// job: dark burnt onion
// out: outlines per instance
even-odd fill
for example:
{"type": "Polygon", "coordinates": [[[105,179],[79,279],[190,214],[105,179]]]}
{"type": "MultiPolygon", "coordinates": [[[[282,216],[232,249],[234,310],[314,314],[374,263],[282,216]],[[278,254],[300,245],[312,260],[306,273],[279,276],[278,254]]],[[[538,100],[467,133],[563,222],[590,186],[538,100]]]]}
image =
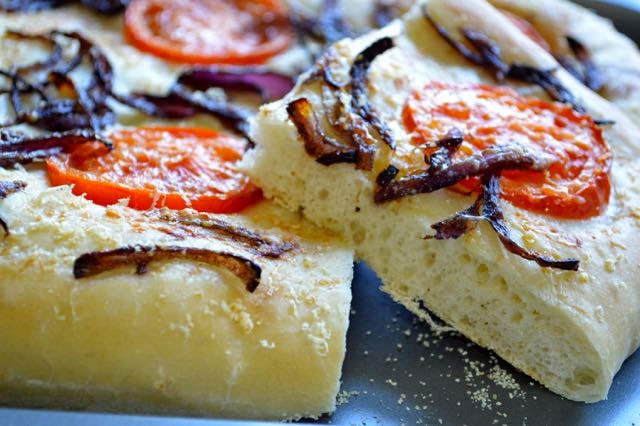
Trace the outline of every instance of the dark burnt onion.
{"type": "Polygon", "coordinates": [[[385,26],[394,20],[398,14],[394,2],[386,0],[376,0],[374,4],[373,16],[372,18],[374,26],[380,28],[385,26]]]}
{"type": "Polygon", "coordinates": [[[504,247],[511,252],[525,259],[533,261],[542,267],[550,267],[564,270],[577,271],[579,268],[579,260],[575,259],[568,259],[556,260],[528,250],[518,245],[512,238],[504,221],[504,216],[500,209],[499,204],[500,187],[499,182],[500,178],[498,174],[492,174],[482,176],[482,185],[483,203],[482,216],[491,226],[498,235],[500,240],[504,247]]]}
{"type": "Polygon", "coordinates": [[[525,65],[514,64],[509,67],[506,77],[537,85],[540,87],[555,100],[564,103],[571,105],[573,109],[580,113],[585,113],[585,109],[579,103],[575,97],[554,74],[555,70],[541,70],[537,68],[525,65]]]}
{"type": "Polygon", "coordinates": [[[218,118],[226,127],[250,140],[248,122],[251,112],[246,108],[209,96],[204,92],[211,87],[220,87],[228,89],[251,90],[270,98],[279,97],[292,87],[292,80],[288,77],[260,69],[241,70],[237,69],[197,69],[184,71],[165,95],[155,95],[136,92],[125,94],[117,93],[113,88],[114,71],[105,53],[79,32],[54,31],[43,35],[23,35],[15,33],[15,37],[49,43],[54,51],[47,59],[21,68],[24,72],[20,74],[12,70],[0,70],[0,74],[10,80],[10,87],[0,91],[8,95],[16,115],[1,127],[25,123],[52,132],[64,132],[75,129],[90,129],[97,133],[115,121],[115,115],[109,104],[110,99],[127,105],[149,115],[166,118],[187,118],[199,113],[209,114],[218,118]],[[90,66],[91,78],[86,87],[77,87],[68,74],[82,65],[90,66]],[[73,40],[78,44],[75,53],[68,58],[58,52],[61,38],[73,40]],[[26,77],[34,73],[37,81],[29,82],[26,77]],[[29,100],[30,108],[23,104],[25,100],[29,100]]]}
{"type": "Polygon", "coordinates": [[[17,164],[26,164],[34,161],[41,160],[60,153],[73,146],[89,142],[94,142],[98,141],[104,144],[107,148],[111,149],[112,145],[108,140],[104,139],[98,134],[89,129],[80,129],[63,132],[56,132],[35,136],[28,136],[22,133],[12,132],[0,132],[0,167],[8,167],[17,164]]]}
{"type": "Polygon", "coordinates": [[[481,193],[470,207],[462,211],[455,214],[451,217],[439,222],[432,224],[431,228],[436,231],[435,235],[426,235],[423,239],[435,239],[439,240],[456,239],[467,233],[475,228],[478,220],[480,219],[480,209],[482,205],[483,194],[481,193]]]}
{"type": "Polygon", "coordinates": [[[551,158],[539,153],[533,153],[521,146],[513,144],[509,145],[496,145],[458,161],[444,168],[429,169],[406,176],[394,181],[387,185],[378,189],[375,194],[374,201],[379,204],[422,193],[428,193],[454,185],[467,178],[499,172],[503,170],[530,170],[541,171],[547,169],[551,163],[551,158]]]}
{"type": "Polygon", "coordinates": [[[344,145],[332,138],[326,136],[317,117],[314,112],[311,103],[305,98],[300,98],[288,104],[287,111],[289,118],[296,127],[299,137],[303,140],[306,153],[315,158],[317,162],[326,166],[338,163],[357,163],[359,157],[363,155],[356,147],[344,145]]]}
{"type": "MultiPolygon", "coordinates": [[[[27,183],[23,181],[0,181],[0,201],[6,198],[10,195],[21,191],[25,189],[27,185],[27,183]]],[[[10,233],[9,227],[2,217],[0,217],[0,227],[4,232],[5,237],[9,237],[10,233]]]]}
{"type": "Polygon", "coordinates": [[[557,260],[526,249],[514,241],[504,220],[504,216],[499,205],[500,188],[499,184],[500,176],[496,173],[489,173],[482,176],[482,189],[478,197],[470,207],[449,218],[430,226],[436,231],[436,235],[427,235],[424,239],[436,239],[441,240],[458,238],[475,228],[478,221],[483,220],[488,222],[497,235],[502,245],[510,252],[527,260],[536,262],[539,266],[571,271],[578,271],[580,262],[576,259],[565,259],[557,260]]]}
{"type": "Polygon", "coordinates": [[[425,18],[445,40],[449,44],[468,60],[473,63],[493,71],[497,79],[509,78],[532,84],[538,85],[554,100],[571,105],[577,112],[584,113],[584,109],[575,97],[554,74],[555,70],[542,70],[531,66],[520,64],[506,64],[501,57],[500,50],[497,44],[481,32],[468,29],[462,29],[462,33],[468,42],[473,46],[473,50],[451,36],[444,27],[434,21],[428,12],[425,4],[422,8],[422,13],[425,18]]]}
{"type": "Polygon", "coordinates": [[[268,101],[280,99],[290,92],[294,85],[293,79],[289,76],[273,72],[260,68],[237,67],[221,69],[215,68],[197,68],[186,71],[180,75],[178,82],[186,85],[196,90],[205,91],[210,88],[215,87],[221,88],[228,91],[244,91],[253,92],[261,96],[264,101],[268,101]]]}
{"type": "Polygon", "coordinates": [[[110,15],[119,13],[123,11],[130,2],[132,0],[80,0],[81,3],[86,6],[91,8],[100,13],[110,15]]]}
{"type": "Polygon", "coordinates": [[[390,129],[383,120],[381,120],[371,104],[368,95],[368,80],[367,76],[370,67],[375,58],[394,47],[394,41],[389,37],[382,37],[371,44],[357,55],[350,70],[351,109],[376,130],[382,139],[391,149],[395,149],[395,141],[392,133],[390,129]]]}
{"type": "Polygon", "coordinates": [[[464,140],[464,136],[461,130],[457,128],[453,128],[448,131],[444,138],[436,142],[438,148],[433,154],[429,155],[425,162],[429,165],[429,169],[431,173],[442,170],[450,165],[452,161],[452,158],[455,153],[464,140]]]}
{"type": "Polygon", "coordinates": [[[316,16],[306,16],[294,10],[289,12],[290,22],[304,44],[308,38],[323,45],[331,44],[344,38],[356,36],[356,34],[345,21],[341,7],[338,4],[338,0],[326,0],[320,3],[321,9],[316,16]]]}
{"type": "Polygon", "coordinates": [[[605,86],[605,78],[598,66],[594,62],[589,51],[583,43],[573,36],[566,36],[567,43],[570,49],[573,54],[573,58],[565,56],[561,56],[557,58],[561,65],[575,77],[592,90],[597,92],[605,86]]]}
{"type": "Polygon", "coordinates": [[[188,234],[201,237],[213,236],[217,239],[221,238],[233,244],[238,244],[256,254],[271,258],[278,258],[298,247],[294,242],[281,241],[271,237],[266,237],[252,230],[229,222],[210,214],[185,211],[178,211],[166,209],[154,209],[145,215],[157,221],[166,222],[172,226],[172,233],[176,233],[174,228],[179,227],[188,234]],[[195,228],[205,232],[193,232],[195,228]]]}
{"type": "MultiPolygon", "coordinates": [[[[74,1],[70,0],[0,0],[0,10],[11,12],[35,12],[35,11],[51,9],[74,3],[74,1]]],[[[102,14],[114,14],[122,12],[130,0],[80,0],[75,3],[80,3],[102,14]]]]}
{"type": "Polygon", "coordinates": [[[479,52],[483,65],[493,68],[495,70],[497,78],[500,80],[508,73],[509,67],[502,61],[500,48],[490,39],[484,34],[478,31],[464,29],[462,32],[464,36],[475,48],[479,52]]]}
{"type": "Polygon", "coordinates": [[[22,66],[13,67],[12,71],[16,72],[18,74],[50,69],[62,60],[63,47],[53,38],[42,34],[26,34],[10,30],[5,32],[5,37],[16,38],[14,39],[36,41],[48,45],[51,51],[51,52],[46,59],[22,66]]]}
{"type": "Polygon", "coordinates": [[[254,292],[260,283],[261,269],[257,264],[250,260],[234,254],[201,248],[174,246],[152,246],[137,245],[122,247],[117,249],[86,253],[77,258],[74,263],[73,272],[76,279],[91,277],[118,268],[126,266],[135,266],[137,275],[147,273],[148,264],[155,261],[163,261],[175,259],[182,259],[206,263],[218,267],[222,267],[227,269],[244,282],[247,291],[254,292]]]}
{"type": "Polygon", "coordinates": [[[393,165],[388,165],[384,170],[380,172],[376,178],[376,184],[382,187],[386,186],[392,182],[400,172],[398,168],[393,165]]]}

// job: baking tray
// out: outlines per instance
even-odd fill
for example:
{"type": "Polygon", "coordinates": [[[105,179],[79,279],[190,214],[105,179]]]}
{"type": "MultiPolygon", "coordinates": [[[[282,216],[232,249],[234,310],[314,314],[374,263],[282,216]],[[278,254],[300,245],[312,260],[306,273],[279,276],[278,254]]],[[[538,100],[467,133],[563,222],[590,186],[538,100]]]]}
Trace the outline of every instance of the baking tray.
{"type": "MultiPolygon", "coordinates": [[[[424,323],[379,291],[380,281],[364,262],[355,265],[351,319],[338,408],[334,414],[317,420],[316,424],[392,425],[398,424],[455,425],[577,425],[640,424],[640,353],[636,353],[625,362],[615,379],[607,400],[592,405],[569,401],[548,391],[486,350],[479,347],[457,333],[436,334],[424,323]]],[[[0,408],[0,426],[29,425],[38,426],[87,424],[109,426],[137,425],[164,426],[216,426],[224,424],[250,426],[266,424],[258,422],[234,422],[222,420],[146,416],[8,408],[0,408]]],[[[612,19],[619,30],[640,42],[640,0],[597,1],[584,0],[578,2],[612,19]]]]}

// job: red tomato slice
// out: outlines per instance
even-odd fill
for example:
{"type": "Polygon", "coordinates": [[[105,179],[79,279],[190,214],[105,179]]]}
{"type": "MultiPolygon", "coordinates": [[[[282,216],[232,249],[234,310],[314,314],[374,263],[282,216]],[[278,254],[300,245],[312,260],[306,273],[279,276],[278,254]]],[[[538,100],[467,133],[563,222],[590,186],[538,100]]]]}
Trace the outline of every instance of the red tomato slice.
{"type": "MultiPolygon", "coordinates": [[[[465,156],[499,143],[516,143],[546,152],[557,159],[546,172],[514,170],[502,172],[501,191],[503,197],[519,207],[561,218],[581,219],[595,216],[603,212],[608,203],[610,192],[609,174],[611,162],[611,153],[600,129],[589,116],[577,113],[568,105],[521,96],[509,88],[475,84],[452,84],[433,82],[412,94],[406,102],[403,111],[404,126],[413,134],[413,144],[427,146],[444,137],[451,128],[458,127],[465,135],[465,141],[456,155],[465,156]]],[[[459,184],[459,189],[469,191],[479,189],[479,178],[471,178],[459,184]]]]}
{"type": "Polygon", "coordinates": [[[235,168],[235,163],[241,158],[245,145],[243,140],[207,129],[155,127],[117,130],[108,135],[115,147],[110,152],[99,142],[80,145],[67,153],[47,159],[47,168],[52,185],[74,185],[73,193],[77,195],[86,194],[87,198],[101,205],[111,205],[124,198],[130,198],[129,207],[142,210],[154,207],[167,207],[173,209],[192,208],[202,212],[229,213],[237,212],[261,199],[261,191],[235,168]]]}
{"type": "Polygon", "coordinates": [[[500,9],[500,10],[506,17],[510,19],[513,24],[521,30],[524,34],[541,47],[547,51],[552,52],[551,48],[545,39],[535,28],[531,22],[517,15],[506,10],[500,9]]]}
{"type": "Polygon", "coordinates": [[[194,64],[255,64],[262,63],[288,47],[293,42],[293,34],[285,7],[278,0],[133,0],[125,11],[125,32],[129,41],[139,49],[172,61],[194,64]]]}

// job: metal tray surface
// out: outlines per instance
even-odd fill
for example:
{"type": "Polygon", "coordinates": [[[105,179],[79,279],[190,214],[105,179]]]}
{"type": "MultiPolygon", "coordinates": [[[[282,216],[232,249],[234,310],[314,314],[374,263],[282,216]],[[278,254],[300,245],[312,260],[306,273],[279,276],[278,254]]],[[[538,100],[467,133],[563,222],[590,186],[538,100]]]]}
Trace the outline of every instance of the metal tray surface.
{"type": "MultiPolygon", "coordinates": [[[[607,400],[594,404],[575,403],[553,394],[488,351],[479,347],[457,333],[434,334],[431,328],[379,291],[380,280],[363,262],[355,265],[351,319],[338,409],[334,414],[312,422],[318,424],[392,425],[398,424],[455,425],[626,425],[640,424],[640,353],[636,353],[626,361],[614,381],[607,400]]],[[[216,426],[226,424],[241,426],[261,425],[266,423],[77,412],[64,412],[0,407],[0,426],[31,425],[37,426],[93,424],[107,426],[136,425],[167,426],[216,426]]],[[[613,20],[619,30],[640,42],[640,0],[619,0],[611,1],[581,0],[582,4],[613,20]]]]}

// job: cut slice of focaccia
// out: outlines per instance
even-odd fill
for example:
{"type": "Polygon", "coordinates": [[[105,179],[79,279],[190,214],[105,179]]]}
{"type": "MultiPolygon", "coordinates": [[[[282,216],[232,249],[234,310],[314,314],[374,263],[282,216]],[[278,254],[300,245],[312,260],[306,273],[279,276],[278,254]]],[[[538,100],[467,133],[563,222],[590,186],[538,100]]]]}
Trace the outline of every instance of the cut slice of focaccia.
{"type": "Polygon", "coordinates": [[[516,25],[556,57],[558,61],[588,86],[615,104],[637,122],[640,118],[640,53],[637,46],[628,38],[618,32],[610,21],[574,3],[563,0],[545,0],[532,2],[524,0],[490,0],[491,4],[508,14],[516,25]]]}
{"type": "MultiPolygon", "coordinates": [[[[123,40],[121,16],[103,17],[78,6],[29,14],[0,15],[0,74],[0,354],[0,405],[9,405],[286,420],[318,416],[334,410],[344,356],[354,252],[325,231],[319,231],[299,217],[260,199],[260,190],[234,167],[247,142],[228,133],[228,127],[241,132],[247,112],[227,102],[220,93],[166,93],[181,75],[188,80],[195,76],[177,65],[138,52],[123,40]],[[236,214],[200,213],[187,207],[198,209],[236,214]],[[154,120],[139,111],[160,115],[154,120]]],[[[260,101],[260,96],[248,96],[247,105],[260,101]]],[[[271,82],[272,74],[254,74],[271,82]]]]}
{"type": "Polygon", "coordinates": [[[582,85],[503,14],[484,1],[431,0],[420,4],[400,22],[357,39],[338,42],[284,100],[263,107],[252,128],[257,145],[244,159],[244,168],[269,196],[290,209],[301,211],[316,224],[344,235],[355,244],[357,253],[381,276],[385,290],[419,316],[426,317],[425,307],[474,341],[490,349],[555,392],[574,400],[593,402],[605,398],[617,370],[640,342],[640,283],[638,279],[640,208],[637,185],[640,174],[640,132],[621,111],[582,85]]]}
{"type": "Polygon", "coordinates": [[[0,237],[0,377],[0,405],[88,409],[269,419],[291,419],[317,416],[334,410],[344,356],[351,293],[352,253],[339,242],[298,218],[264,201],[240,215],[209,215],[191,211],[154,210],[143,212],[118,205],[104,208],[72,194],[68,186],[50,187],[42,171],[0,171],[0,181],[27,184],[0,202],[0,214],[11,234],[0,237]]]}

